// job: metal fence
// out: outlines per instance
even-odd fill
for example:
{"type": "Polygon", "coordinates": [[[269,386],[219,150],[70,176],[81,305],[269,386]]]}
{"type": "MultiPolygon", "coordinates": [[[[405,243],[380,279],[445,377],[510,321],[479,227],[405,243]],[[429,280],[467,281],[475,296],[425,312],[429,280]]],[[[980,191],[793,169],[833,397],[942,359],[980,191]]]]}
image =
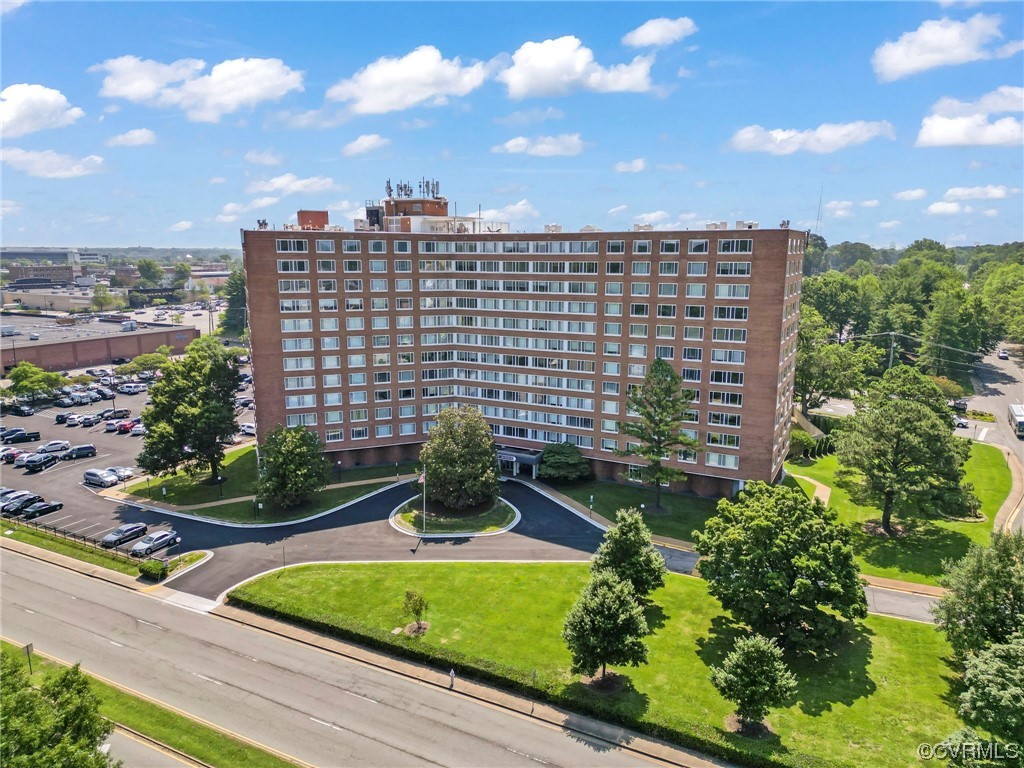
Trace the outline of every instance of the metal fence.
{"type": "Polygon", "coordinates": [[[44,532],[67,541],[73,541],[88,546],[106,554],[111,555],[126,562],[137,563],[142,559],[132,557],[126,553],[114,548],[107,548],[102,546],[99,539],[74,533],[61,528],[29,520],[10,520],[11,523],[28,527],[44,532]]]}

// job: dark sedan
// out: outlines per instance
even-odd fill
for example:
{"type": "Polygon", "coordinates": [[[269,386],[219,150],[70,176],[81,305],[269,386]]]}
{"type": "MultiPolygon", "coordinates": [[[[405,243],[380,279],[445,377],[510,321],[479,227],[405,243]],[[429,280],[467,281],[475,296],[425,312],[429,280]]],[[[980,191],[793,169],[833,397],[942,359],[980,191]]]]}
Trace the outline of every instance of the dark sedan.
{"type": "Polygon", "coordinates": [[[128,523],[120,526],[103,537],[100,542],[101,546],[109,548],[117,546],[145,535],[148,531],[148,526],[143,523],[128,523]]]}
{"type": "Polygon", "coordinates": [[[25,519],[33,519],[59,510],[63,508],[63,503],[58,501],[41,501],[31,505],[22,511],[22,517],[25,519]]]}
{"type": "Polygon", "coordinates": [[[36,494],[26,494],[4,504],[2,508],[2,515],[6,517],[11,517],[19,515],[28,507],[38,502],[43,501],[43,496],[36,494]]]}

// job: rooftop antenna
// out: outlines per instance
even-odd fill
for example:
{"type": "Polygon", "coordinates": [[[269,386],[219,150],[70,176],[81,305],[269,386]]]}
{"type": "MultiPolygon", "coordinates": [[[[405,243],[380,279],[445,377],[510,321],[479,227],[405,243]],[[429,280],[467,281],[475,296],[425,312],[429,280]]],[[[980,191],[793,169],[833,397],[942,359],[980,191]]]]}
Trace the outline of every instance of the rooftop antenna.
{"type": "Polygon", "coordinates": [[[816,221],[815,230],[815,234],[820,235],[821,219],[822,218],[821,214],[823,194],[823,185],[821,185],[819,196],[819,201],[816,221]]]}

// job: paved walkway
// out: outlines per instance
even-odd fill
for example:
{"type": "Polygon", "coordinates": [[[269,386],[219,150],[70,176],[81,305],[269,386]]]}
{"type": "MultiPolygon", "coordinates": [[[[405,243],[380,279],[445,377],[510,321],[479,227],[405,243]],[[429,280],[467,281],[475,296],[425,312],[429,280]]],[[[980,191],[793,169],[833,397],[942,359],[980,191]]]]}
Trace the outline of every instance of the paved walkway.
{"type": "Polygon", "coordinates": [[[786,472],[789,476],[807,481],[814,486],[814,498],[819,499],[822,503],[827,505],[829,501],[831,493],[831,487],[804,475],[797,474],[790,472],[786,472]]]}
{"type": "Polygon", "coordinates": [[[1006,448],[999,447],[1006,458],[1012,477],[1012,484],[1010,492],[997,514],[994,521],[994,530],[1012,531],[1016,517],[1024,512],[1024,468],[1014,452],[1006,448]]]}

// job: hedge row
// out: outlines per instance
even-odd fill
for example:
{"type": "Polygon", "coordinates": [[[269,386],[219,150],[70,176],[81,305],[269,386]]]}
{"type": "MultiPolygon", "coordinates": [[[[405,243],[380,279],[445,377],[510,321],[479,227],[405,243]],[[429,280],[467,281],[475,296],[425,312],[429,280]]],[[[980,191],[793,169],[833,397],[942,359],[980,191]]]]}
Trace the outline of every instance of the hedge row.
{"type": "MultiPolygon", "coordinates": [[[[615,707],[613,702],[601,699],[586,700],[574,696],[564,680],[551,678],[489,660],[472,657],[450,649],[430,646],[402,634],[398,635],[334,614],[298,615],[284,602],[247,594],[244,586],[228,594],[228,604],[265,616],[289,622],[338,639],[349,641],[438,669],[444,672],[454,668],[461,676],[484,682],[574,711],[641,732],[719,758],[755,768],[835,768],[838,763],[807,754],[792,752],[782,748],[773,754],[761,754],[743,749],[740,744],[727,741],[719,730],[705,723],[682,720],[669,725],[624,713],[615,707]]],[[[744,738],[736,736],[736,743],[744,738]]]]}

